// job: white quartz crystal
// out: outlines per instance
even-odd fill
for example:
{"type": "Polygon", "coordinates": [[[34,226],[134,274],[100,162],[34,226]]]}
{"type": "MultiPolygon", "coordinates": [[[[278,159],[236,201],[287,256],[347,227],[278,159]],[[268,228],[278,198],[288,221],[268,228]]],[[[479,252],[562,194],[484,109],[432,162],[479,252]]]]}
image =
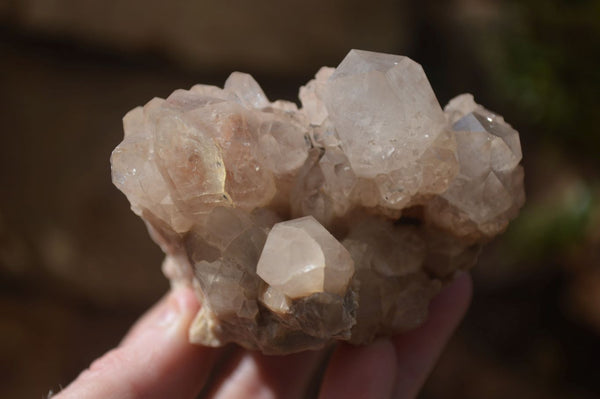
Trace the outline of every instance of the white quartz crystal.
{"type": "Polygon", "coordinates": [[[257,266],[257,273],[265,282],[290,298],[300,298],[319,292],[326,292],[340,295],[344,294],[354,272],[354,263],[347,250],[321,225],[311,216],[279,223],[274,225],[268,236],[257,266]]]}

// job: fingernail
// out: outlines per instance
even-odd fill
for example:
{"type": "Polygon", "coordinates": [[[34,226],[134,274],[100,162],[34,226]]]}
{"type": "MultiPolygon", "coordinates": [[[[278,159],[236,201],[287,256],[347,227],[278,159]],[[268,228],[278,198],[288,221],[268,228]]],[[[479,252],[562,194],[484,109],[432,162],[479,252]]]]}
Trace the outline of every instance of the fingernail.
{"type": "Polygon", "coordinates": [[[199,308],[199,303],[194,291],[190,287],[184,286],[180,286],[174,289],[173,294],[178,302],[181,312],[196,313],[199,308]]]}
{"type": "Polygon", "coordinates": [[[178,319],[188,315],[192,316],[197,312],[199,305],[194,293],[190,288],[184,287],[174,288],[169,295],[164,305],[164,309],[162,309],[157,324],[162,327],[166,326],[170,326],[176,323],[178,319]]]}
{"type": "Polygon", "coordinates": [[[180,317],[181,313],[180,305],[178,301],[170,294],[167,300],[165,301],[164,306],[161,310],[159,315],[157,319],[157,326],[162,327],[170,326],[174,324],[176,320],[180,317]]]}

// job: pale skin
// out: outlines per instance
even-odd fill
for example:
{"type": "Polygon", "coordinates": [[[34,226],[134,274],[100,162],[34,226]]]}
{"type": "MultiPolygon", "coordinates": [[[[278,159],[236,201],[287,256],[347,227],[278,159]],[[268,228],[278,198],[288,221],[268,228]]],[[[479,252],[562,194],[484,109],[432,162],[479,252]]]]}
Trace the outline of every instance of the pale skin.
{"type": "MultiPolygon", "coordinates": [[[[119,345],[95,361],[53,399],[86,398],[146,399],[161,398],[195,398],[204,391],[209,399],[241,398],[246,399],[304,398],[310,385],[314,382],[325,356],[325,351],[311,351],[285,356],[266,356],[259,353],[238,349],[223,362],[224,349],[203,347],[189,343],[187,333],[190,324],[200,305],[189,288],[178,288],[171,291],[135,323],[119,345]]],[[[449,338],[464,315],[471,299],[471,280],[469,274],[462,274],[444,288],[431,305],[428,321],[416,330],[387,339],[381,339],[368,346],[339,345],[334,351],[325,367],[318,392],[318,399],[387,398],[412,398],[416,397],[449,338]]]]}

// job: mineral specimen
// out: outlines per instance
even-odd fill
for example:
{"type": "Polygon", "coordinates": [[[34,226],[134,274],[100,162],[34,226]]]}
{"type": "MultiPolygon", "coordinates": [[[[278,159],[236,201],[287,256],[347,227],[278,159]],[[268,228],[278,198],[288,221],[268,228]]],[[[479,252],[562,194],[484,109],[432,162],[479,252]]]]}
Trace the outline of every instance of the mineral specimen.
{"type": "Polygon", "coordinates": [[[221,88],[197,84],[189,90],[177,90],[165,100],[156,98],[128,113],[124,119],[125,138],[111,155],[113,183],[129,198],[133,211],[144,219],[153,238],[167,255],[162,268],[173,284],[192,284],[203,305],[190,330],[190,341],[215,347],[231,342],[267,353],[280,354],[324,347],[335,339],[366,344],[379,335],[390,335],[416,327],[425,320],[429,301],[456,271],[473,266],[481,245],[505,229],[524,202],[522,159],[518,133],[499,116],[476,104],[470,94],[460,95],[441,108],[420,65],[406,57],[352,50],[336,69],[323,68],[300,91],[301,109],[289,101],[270,102],[251,75],[234,72],[221,88]]]}

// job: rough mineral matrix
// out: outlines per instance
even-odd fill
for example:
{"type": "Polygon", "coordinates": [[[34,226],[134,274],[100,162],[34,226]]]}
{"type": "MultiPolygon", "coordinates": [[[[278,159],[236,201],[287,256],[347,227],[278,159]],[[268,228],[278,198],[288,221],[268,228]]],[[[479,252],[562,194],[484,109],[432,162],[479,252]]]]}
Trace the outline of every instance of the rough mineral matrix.
{"type": "Polygon", "coordinates": [[[476,104],[470,93],[452,99],[442,110],[421,66],[407,57],[352,49],[336,69],[323,67],[300,91],[301,108],[288,101],[269,101],[255,80],[248,74],[233,72],[222,87],[203,85],[173,92],[166,100],[157,98],[129,112],[124,119],[125,137],[111,155],[113,183],[127,196],[135,213],[144,219],[152,237],[167,255],[162,268],[173,284],[192,284],[203,305],[190,329],[191,342],[218,347],[230,342],[275,355],[320,348],[337,339],[363,345],[380,335],[390,335],[414,328],[426,319],[429,302],[457,270],[472,267],[482,244],[504,230],[524,203],[522,156],[518,133],[499,116],[476,104]]]}

